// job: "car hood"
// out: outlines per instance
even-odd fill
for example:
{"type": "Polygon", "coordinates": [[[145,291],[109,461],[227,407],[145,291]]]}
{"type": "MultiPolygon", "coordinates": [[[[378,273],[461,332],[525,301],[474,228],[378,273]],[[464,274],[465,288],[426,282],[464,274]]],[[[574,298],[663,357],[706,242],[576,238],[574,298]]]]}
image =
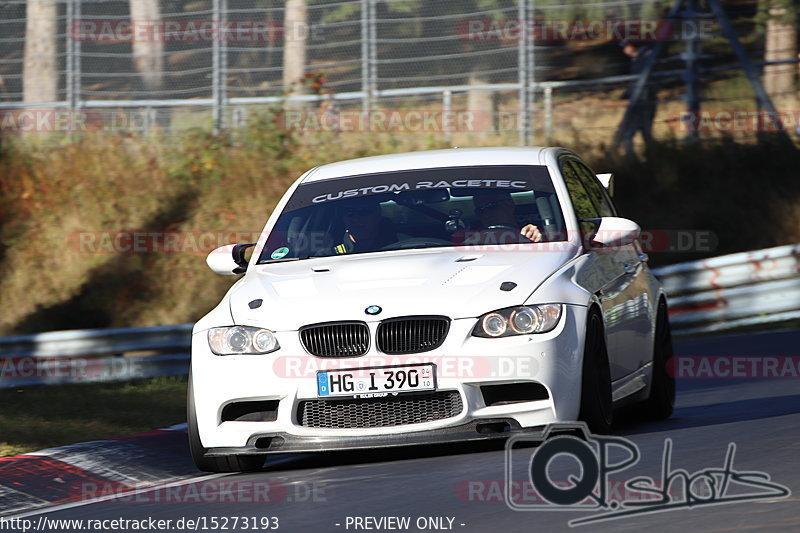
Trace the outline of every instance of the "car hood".
{"type": "Polygon", "coordinates": [[[230,294],[231,313],[236,324],[259,326],[278,331],[295,330],[304,325],[322,322],[344,320],[375,321],[398,316],[419,315],[444,315],[454,318],[476,317],[491,310],[522,304],[537,287],[576,253],[569,245],[558,251],[541,251],[537,245],[528,251],[500,251],[475,253],[437,249],[377,253],[312,259],[254,266],[230,294]],[[366,315],[365,309],[375,304],[383,309],[377,316],[366,315]],[[500,289],[503,282],[514,282],[517,286],[510,290],[500,289]],[[254,300],[263,300],[259,307],[254,300]]]}

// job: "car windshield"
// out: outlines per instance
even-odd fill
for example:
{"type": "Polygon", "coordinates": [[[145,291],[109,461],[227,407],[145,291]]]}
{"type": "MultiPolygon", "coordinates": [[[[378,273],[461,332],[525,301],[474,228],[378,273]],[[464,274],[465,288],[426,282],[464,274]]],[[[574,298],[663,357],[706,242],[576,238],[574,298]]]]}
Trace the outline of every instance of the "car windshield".
{"type": "Polygon", "coordinates": [[[560,241],[565,239],[564,221],[550,176],[545,166],[523,166],[517,165],[437,168],[363,175],[316,181],[302,184],[296,189],[271,232],[258,263],[393,250],[437,247],[454,247],[560,241]],[[522,229],[536,226],[536,234],[532,239],[522,235],[522,229]]]}

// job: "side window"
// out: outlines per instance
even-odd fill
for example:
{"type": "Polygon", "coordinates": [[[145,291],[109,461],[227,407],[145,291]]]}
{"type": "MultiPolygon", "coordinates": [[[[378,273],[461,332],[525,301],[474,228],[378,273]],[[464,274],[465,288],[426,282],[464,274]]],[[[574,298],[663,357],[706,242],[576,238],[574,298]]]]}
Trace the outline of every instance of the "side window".
{"type": "Polygon", "coordinates": [[[597,209],[601,217],[610,216],[616,216],[616,212],[602,185],[590,169],[580,162],[572,160],[564,164],[572,166],[575,170],[597,209]]]}
{"type": "Polygon", "coordinates": [[[596,218],[600,216],[599,211],[570,161],[564,160],[562,164],[562,173],[574,208],[579,219],[585,219],[596,218]]]}
{"type": "MultiPolygon", "coordinates": [[[[569,160],[563,159],[561,164],[562,174],[569,193],[576,215],[579,220],[594,219],[600,216],[599,212],[582,182],[578,174],[569,160]]],[[[589,233],[595,230],[595,224],[591,222],[580,222],[579,226],[584,233],[589,233]]]]}

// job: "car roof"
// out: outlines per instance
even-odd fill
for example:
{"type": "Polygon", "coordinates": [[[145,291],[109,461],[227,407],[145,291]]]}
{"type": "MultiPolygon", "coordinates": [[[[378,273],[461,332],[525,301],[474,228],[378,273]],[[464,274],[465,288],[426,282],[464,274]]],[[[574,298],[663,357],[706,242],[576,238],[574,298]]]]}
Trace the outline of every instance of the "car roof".
{"type": "Polygon", "coordinates": [[[306,183],[336,178],[381,172],[461,166],[508,165],[541,165],[540,154],[547,147],[486,147],[484,148],[459,148],[411,152],[368,157],[343,161],[320,166],[308,172],[302,182],[306,183]]]}

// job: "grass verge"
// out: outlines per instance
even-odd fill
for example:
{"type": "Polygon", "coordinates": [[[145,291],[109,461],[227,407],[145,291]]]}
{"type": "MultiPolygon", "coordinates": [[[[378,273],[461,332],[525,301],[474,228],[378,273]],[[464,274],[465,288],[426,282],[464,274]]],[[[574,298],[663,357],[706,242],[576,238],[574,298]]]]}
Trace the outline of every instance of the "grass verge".
{"type": "Polygon", "coordinates": [[[9,456],[51,447],[87,441],[126,436],[185,422],[185,400],[187,381],[185,376],[173,377],[161,377],[117,382],[37,386],[14,389],[0,389],[0,456],[9,456]]]}
{"type": "MultiPolygon", "coordinates": [[[[194,322],[217,304],[233,280],[213,273],[206,267],[205,254],[224,244],[255,241],[281,195],[301,173],[316,165],[348,158],[449,146],[443,136],[311,133],[282,129],[274,114],[253,115],[248,126],[219,137],[203,131],[190,131],[166,144],[158,138],[88,135],[62,147],[39,147],[19,142],[10,144],[0,158],[0,294],[0,336],[70,329],[143,326],[194,322]]],[[[616,174],[615,200],[623,216],[633,219],[652,234],[672,237],[649,254],[652,267],[800,241],[800,180],[796,179],[800,150],[767,141],[745,144],[723,137],[686,145],[671,139],[653,144],[640,159],[627,158],[604,145],[574,141],[563,143],[579,152],[596,171],[616,174]]],[[[516,143],[505,136],[465,137],[452,139],[459,147],[516,143]]]]}

